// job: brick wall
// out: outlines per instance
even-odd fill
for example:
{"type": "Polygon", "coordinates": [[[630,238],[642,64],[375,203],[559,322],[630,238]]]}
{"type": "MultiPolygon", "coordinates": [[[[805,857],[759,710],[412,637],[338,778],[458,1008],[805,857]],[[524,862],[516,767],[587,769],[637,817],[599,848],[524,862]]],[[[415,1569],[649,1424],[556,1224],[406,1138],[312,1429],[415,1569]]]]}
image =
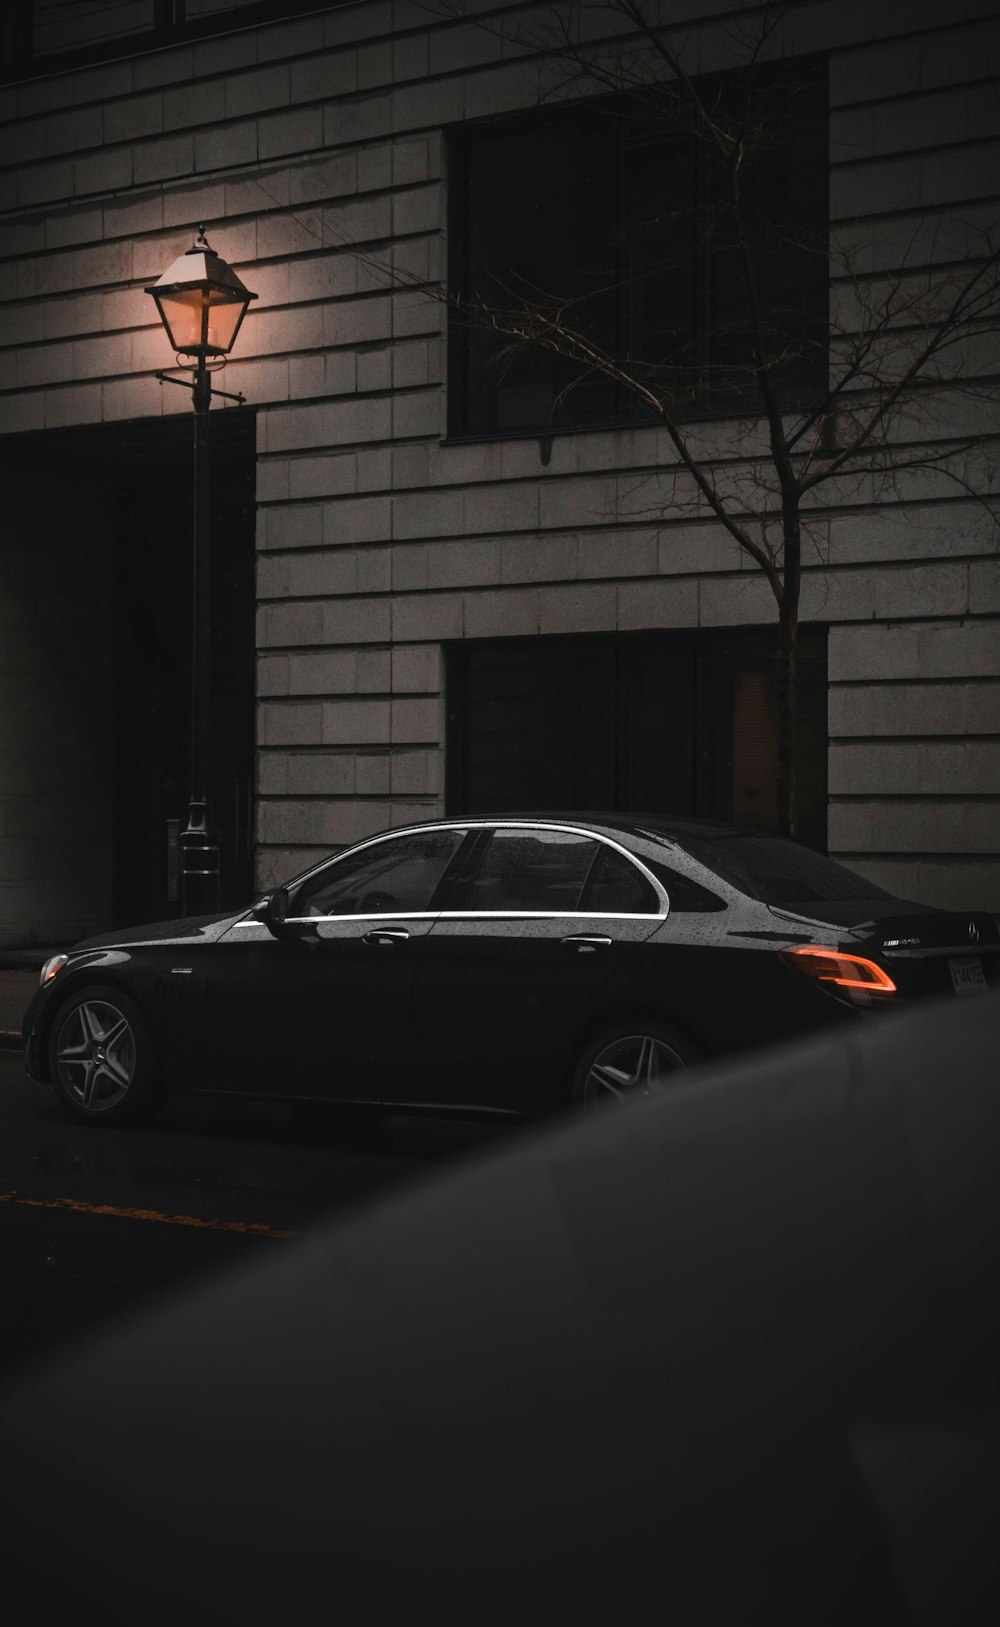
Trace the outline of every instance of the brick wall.
{"type": "MultiPolygon", "coordinates": [[[[432,815],[443,807],[442,641],[470,637],[750,623],[775,619],[767,587],[704,514],[670,512],[673,448],[656,428],[456,444],[444,440],[444,317],[437,301],[387,282],[381,263],[403,276],[432,279],[442,271],[446,193],[442,128],[451,122],[535,105],[547,80],[544,63],[495,29],[436,16],[415,3],[363,0],[324,13],[0,90],[4,164],[0,182],[0,433],[188,410],[150,376],[170,360],[143,288],[190,242],[197,222],[259,297],[245,323],[224,381],[258,406],[259,881],[265,886],[327,850],[391,823],[432,815]]],[[[890,492],[846,481],[813,512],[802,615],[830,622],[830,848],[877,879],[929,900],[999,899],[1000,605],[996,535],[976,497],[923,475],[890,492]]],[[[832,233],[865,277],[968,254],[971,228],[1000,216],[1000,115],[989,66],[1000,54],[1000,30],[987,3],[942,10],[929,0],[802,0],[790,8],[777,49],[830,52],[832,233]]],[[[707,0],[685,0],[692,66],[723,67],[732,43],[707,0]]],[[[707,426],[705,455],[748,464],[761,440],[757,424],[707,426]]],[[[991,456],[978,456],[967,470],[974,491],[997,490],[991,456]]],[[[833,312],[849,309],[851,284],[833,280],[833,312]]],[[[976,408],[999,431],[995,399],[976,408]]],[[[972,360],[998,371],[986,350],[972,360]]]]}

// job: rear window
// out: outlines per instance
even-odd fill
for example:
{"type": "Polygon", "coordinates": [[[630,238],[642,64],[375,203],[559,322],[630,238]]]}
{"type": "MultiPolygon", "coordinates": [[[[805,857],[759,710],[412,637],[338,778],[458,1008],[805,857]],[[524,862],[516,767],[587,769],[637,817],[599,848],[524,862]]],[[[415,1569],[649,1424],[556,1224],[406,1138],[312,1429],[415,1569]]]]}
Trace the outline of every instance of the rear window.
{"type": "Polygon", "coordinates": [[[725,900],[714,894],[691,878],[660,862],[646,858],[646,863],[663,885],[667,893],[670,913],[699,913],[720,911],[728,908],[725,900]]]}
{"type": "Polygon", "coordinates": [[[654,889],[633,863],[618,851],[607,846],[602,846],[591,867],[579,906],[583,913],[636,914],[659,914],[660,903],[654,889]]]}
{"type": "Polygon", "coordinates": [[[713,838],[685,837],[682,843],[691,856],[742,892],[767,904],[791,906],[810,903],[888,898],[892,895],[840,865],[794,842],[778,837],[746,835],[736,835],[713,838]]]}

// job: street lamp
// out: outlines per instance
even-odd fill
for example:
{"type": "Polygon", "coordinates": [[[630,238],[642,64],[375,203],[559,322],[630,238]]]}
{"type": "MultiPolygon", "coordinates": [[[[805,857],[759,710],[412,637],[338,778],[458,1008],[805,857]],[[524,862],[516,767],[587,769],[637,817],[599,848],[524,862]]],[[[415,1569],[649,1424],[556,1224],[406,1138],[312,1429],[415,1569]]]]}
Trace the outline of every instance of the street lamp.
{"type": "Polygon", "coordinates": [[[247,290],[235,272],[208,244],[202,224],[194,246],[175,260],[147,293],[153,297],[180,367],[193,372],[193,383],[158,372],[160,381],[184,385],[192,391],[194,414],[194,485],[190,795],[187,827],[181,834],[181,906],[184,915],[212,912],[220,907],[219,840],[209,816],[206,769],[210,698],[210,540],[208,415],[213,394],[242,403],[245,397],[212,388],[211,372],[224,365],[249,304],[257,295],[247,290]]]}

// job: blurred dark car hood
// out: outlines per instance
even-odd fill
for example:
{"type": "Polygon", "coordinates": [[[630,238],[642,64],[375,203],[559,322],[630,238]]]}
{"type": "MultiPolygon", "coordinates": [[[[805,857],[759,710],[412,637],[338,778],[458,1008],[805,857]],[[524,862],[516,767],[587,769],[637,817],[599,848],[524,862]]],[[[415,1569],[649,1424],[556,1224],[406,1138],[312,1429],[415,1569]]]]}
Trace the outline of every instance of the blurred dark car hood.
{"type": "Polygon", "coordinates": [[[989,995],[891,1016],[711,1070],[647,1103],[529,1133],[418,1188],[384,1197],[259,1267],[229,1274],[76,1348],[9,1393],[0,1413],[5,1482],[18,1493],[0,1529],[6,1597],[98,1608],[102,1618],[171,1627],[179,1620],[301,1621],[331,1618],[441,1627],[671,1622],[690,1627],[765,1621],[772,1627],[967,1627],[1000,1619],[997,1343],[1000,996],[989,995]]]}

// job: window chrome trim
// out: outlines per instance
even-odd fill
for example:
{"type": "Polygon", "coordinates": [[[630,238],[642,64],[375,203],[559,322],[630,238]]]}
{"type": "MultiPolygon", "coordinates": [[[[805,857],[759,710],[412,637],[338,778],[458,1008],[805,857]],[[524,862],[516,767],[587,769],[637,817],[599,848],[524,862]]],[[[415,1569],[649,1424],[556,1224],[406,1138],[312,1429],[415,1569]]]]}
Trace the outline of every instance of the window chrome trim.
{"type": "Polygon", "coordinates": [[[657,912],[586,911],[496,910],[394,912],[386,911],[371,915],[350,914],[323,916],[287,917],[289,924],[310,924],[369,920],[446,918],[519,919],[600,918],[648,921],[663,921],[669,914],[669,898],[663,886],[638,857],[620,843],[599,831],[564,822],[510,818],[477,818],[429,822],[381,833],[352,846],[334,857],[323,861],[299,878],[293,878],[296,884],[305,881],[320,870],[379,843],[425,832],[448,830],[467,834],[477,830],[502,830],[553,831],[596,841],[616,851],[639,871],[652,888],[660,906],[657,912]]]}
{"type": "Polygon", "coordinates": [[[627,920],[657,922],[666,918],[661,914],[605,911],[498,910],[476,910],[441,911],[439,919],[444,920],[478,919],[491,920],[501,919],[510,920],[542,919],[580,920],[627,920]]]}
{"type": "Polygon", "coordinates": [[[358,913],[349,913],[341,915],[313,915],[302,917],[284,917],[287,924],[313,925],[331,922],[351,922],[405,920],[435,920],[441,912],[431,911],[412,912],[400,910],[358,913]]]}

